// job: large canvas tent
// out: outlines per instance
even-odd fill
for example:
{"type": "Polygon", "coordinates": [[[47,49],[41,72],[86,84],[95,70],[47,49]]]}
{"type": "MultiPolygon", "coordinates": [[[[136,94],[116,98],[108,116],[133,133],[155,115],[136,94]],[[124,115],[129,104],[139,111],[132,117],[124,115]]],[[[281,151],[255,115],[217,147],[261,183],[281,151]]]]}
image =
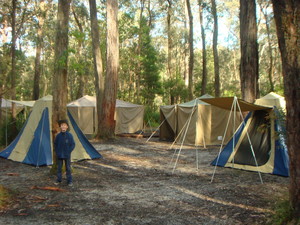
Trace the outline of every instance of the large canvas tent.
{"type": "MultiPolygon", "coordinates": [[[[116,104],[115,119],[116,121],[115,134],[128,133],[134,133],[138,131],[143,129],[144,106],[135,104],[116,99],[116,104]]],[[[79,126],[82,130],[84,134],[88,135],[92,134],[96,132],[97,125],[96,102],[96,97],[92,96],[85,95],[85,96],[72,102],[67,105],[69,111],[72,115],[79,126]]]]}
{"type": "Polygon", "coordinates": [[[285,112],[286,106],[286,102],[284,97],[277,94],[273,92],[271,92],[266,95],[258,99],[256,99],[255,104],[259,105],[268,106],[272,107],[275,106],[278,108],[282,108],[285,112]]]}
{"type": "MultiPolygon", "coordinates": [[[[6,148],[0,152],[0,157],[6,158],[15,161],[37,166],[50,165],[53,163],[53,144],[51,128],[52,130],[52,96],[46,96],[36,101],[32,110],[22,129],[14,141],[6,148]]],[[[88,141],[83,134],[70,114],[68,112],[69,127],[75,142],[75,148],[71,156],[71,161],[77,161],[85,159],[90,159],[101,158],[101,156],[93,146],[88,141]]]]}
{"type": "MultiPolygon", "coordinates": [[[[176,138],[176,141],[186,144],[192,144],[201,146],[210,145],[218,145],[222,143],[223,138],[225,142],[229,140],[235,131],[231,129],[224,138],[223,136],[227,123],[227,119],[230,113],[230,111],[219,108],[203,101],[203,99],[213,99],[213,97],[206,94],[194,100],[174,106],[160,106],[161,119],[164,119],[164,123],[160,126],[160,140],[171,140],[176,138]]],[[[232,121],[229,121],[229,125],[232,126],[232,121]]],[[[238,127],[239,123],[236,123],[236,128],[238,127]]]]}
{"type": "MultiPolygon", "coordinates": [[[[288,166],[289,162],[287,150],[283,134],[283,127],[277,119],[278,115],[276,115],[276,109],[266,108],[242,101],[238,101],[241,111],[250,111],[244,121],[236,131],[233,137],[214,160],[213,159],[212,165],[225,167],[229,167],[247,170],[280,175],[284,176],[288,176],[288,166]]],[[[211,104],[228,109],[232,103],[232,99],[228,98],[219,98],[214,101],[206,100],[211,104]]]]}

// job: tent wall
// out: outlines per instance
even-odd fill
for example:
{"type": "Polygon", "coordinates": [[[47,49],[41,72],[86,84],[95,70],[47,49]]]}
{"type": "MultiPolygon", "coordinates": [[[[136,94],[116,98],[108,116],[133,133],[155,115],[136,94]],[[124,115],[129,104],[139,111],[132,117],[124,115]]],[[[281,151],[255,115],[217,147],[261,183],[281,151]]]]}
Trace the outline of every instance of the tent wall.
{"type": "MultiPolygon", "coordinates": [[[[18,136],[7,148],[0,152],[0,156],[15,161],[38,166],[45,165],[51,165],[53,161],[52,152],[53,146],[52,131],[51,133],[52,125],[52,96],[46,96],[46,97],[39,99],[35,104],[31,113],[18,136]]],[[[75,143],[75,147],[72,153],[71,158],[72,161],[76,161],[85,159],[100,158],[101,156],[87,140],[78,127],[70,114],[68,116],[70,133],[73,135],[75,143]]]]}
{"type": "Polygon", "coordinates": [[[138,131],[143,129],[144,111],[144,107],[142,106],[137,106],[133,107],[116,107],[115,118],[116,121],[115,134],[128,133],[134,133],[138,131]]]}
{"type": "Polygon", "coordinates": [[[160,140],[174,141],[175,140],[177,125],[177,119],[176,114],[177,116],[176,109],[176,105],[169,105],[167,106],[161,106],[160,109],[160,120],[161,122],[159,136],[160,140]]]}
{"type": "Polygon", "coordinates": [[[68,107],[68,111],[70,112],[77,124],[80,128],[84,134],[91,135],[95,133],[96,125],[96,114],[95,107],[68,107]]]}
{"type": "Polygon", "coordinates": [[[230,113],[230,111],[226,110],[210,105],[197,104],[195,107],[178,107],[178,129],[179,141],[182,141],[184,138],[184,144],[207,145],[218,145],[222,143],[222,139],[225,138],[226,143],[232,136],[234,132],[239,125],[241,120],[239,115],[236,113],[236,123],[234,128],[233,125],[233,119],[230,120],[228,126],[228,131],[223,138],[225,132],[230,113]],[[186,135],[185,134],[186,127],[184,127],[188,125],[188,129],[186,135]],[[193,111],[192,117],[190,116],[193,111]]]}
{"type": "Polygon", "coordinates": [[[262,110],[249,113],[244,122],[235,133],[235,140],[231,139],[227,145],[224,148],[220,154],[211,164],[214,165],[229,167],[253,171],[257,171],[285,176],[288,176],[288,156],[286,147],[284,141],[278,138],[283,135],[278,133],[278,124],[273,114],[274,110],[270,112],[262,110]],[[255,158],[252,153],[251,145],[255,155],[255,158]],[[247,132],[251,141],[250,143],[247,134],[247,132]],[[258,162],[256,167],[255,159],[258,162]]]}

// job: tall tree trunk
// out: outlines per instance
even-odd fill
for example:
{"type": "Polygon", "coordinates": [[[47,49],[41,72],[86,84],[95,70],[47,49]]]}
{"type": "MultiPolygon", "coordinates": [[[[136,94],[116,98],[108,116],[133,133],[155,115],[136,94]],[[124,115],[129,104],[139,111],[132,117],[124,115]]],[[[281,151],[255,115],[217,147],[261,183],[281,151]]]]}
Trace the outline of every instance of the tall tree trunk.
{"type": "MultiPolygon", "coordinates": [[[[77,73],[78,77],[78,88],[76,92],[76,100],[84,95],[85,83],[85,74],[82,69],[77,73]]],[[[84,65],[84,60],[86,60],[82,55],[82,51],[84,48],[84,40],[81,38],[80,38],[76,41],[78,41],[78,52],[77,50],[78,56],[78,63],[82,65],[84,65]]],[[[82,24],[79,19],[76,13],[74,7],[75,7],[73,4],[72,9],[72,13],[74,17],[76,23],[81,34],[84,34],[84,32],[82,24]]]]}
{"type": "Polygon", "coordinates": [[[139,56],[137,64],[136,73],[136,95],[137,103],[139,103],[141,102],[140,97],[140,92],[141,92],[140,88],[141,78],[141,62],[140,58],[141,54],[142,36],[142,27],[143,13],[145,6],[145,0],[140,0],[140,8],[139,25],[139,33],[137,51],[137,55],[139,56]]]}
{"type": "Polygon", "coordinates": [[[198,0],[199,10],[199,14],[201,31],[202,47],[202,76],[201,91],[201,95],[202,95],[206,94],[207,80],[207,62],[206,45],[206,38],[203,19],[203,0],[198,0]]]}
{"type": "MultiPolygon", "coordinates": [[[[171,24],[172,10],[173,4],[172,0],[167,0],[168,4],[167,17],[167,26],[168,44],[168,52],[167,65],[167,69],[168,79],[172,79],[171,80],[174,78],[173,75],[172,57],[173,45],[173,39],[171,29],[171,24]]],[[[172,92],[170,90],[170,103],[172,106],[175,102],[175,98],[172,92]]]]}
{"type": "MultiPolygon", "coordinates": [[[[11,15],[12,25],[11,23],[12,28],[12,32],[11,51],[11,98],[12,100],[16,100],[16,42],[17,38],[16,23],[16,11],[17,5],[16,7],[17,2],[16,0],[12,0],[12,8],[11,15]]],[[[12,130],[13,134],[17,134],[16,119],[16,114],[17,116],[16,110],[15,103],[12,103],[12,130]]]]}
{"type": "Polygon", "coordinates": [[[242,98],[249,102],[254,102],[257,97],[258,89],[258,49],[257,36],[256,13],[256,5],[255,0],[240,0],[240,27],[241,49],[241,63],[240,68],[241,86],[242,98]]]}
{"type": "Polygon", "coordinates": [[[119,61],[119,45],[118,22],[118,0],[107,0],[107,65],[105,83],[104,96],[102,106],[104,112],[103,116],[101,133],[102,137],[107,138],[114,137],[115,125],[115,118],[114,120],[116,102],[117,90],[118,73],[119,61]]]}
{"type": "Polygon", "coordinates": [[[300,217],[299,219],[300,212],[300,144],[300,88],[299,90],[300,84],[300,7],[299,0],[272,0],[274,11],[274,15],[277,29],[277,33],[282,62],[284,81],[284,88],[286,101],[287,115],[287,144],[289,152],[290,166],[290,185],[289,189],[291,206],[293,210],[293,220],[291,224],[300,224],[300,217]]]}
{"type": "Polygon", "coordinates": [[[97,12],[96,1],[94,0],[89,0],[90,9],[91,25],[91,33],[92,39],[93,53],[94,69],[95,81],[96,99],[97,101],[96,105],[97,111],[97,133],[96,137],[100,137],[101,126],[102,122],[101,120],[103,111],[102,110],[102,105],[104,89],[104,82],[103,71],[102,58],[100,46],[100,39],[98,23],[97,16],[97,12]]]}
{"type": "Polygon", "coordinates": [[[33,86],[33,100],[35,100],[39,99],[40,95],[40,86],[41,66],[41,55],[43,44],[43,26],[46,14],[45,4],[45,0],[41,0],[38,6],[38,17],[37,15],[38,22],[37,27],[38,25],[37,32],[36,52],[35,63],[34,83],[33,86]]]}
{"type": "Polygon", "coordinates": [[[213,46],[214,64],[214,68],[215,80],[214,84],[215,92],[215,97],[220,97],[220,80],[219,69],[219,65],[218,46],[218,21],[216,4],[215,0],[211,0],[212,6],[212,12],[214,21],[213,38],[213,46]]]}
{"type": "Polygon", "coordinates": [[[53,92],[52,123],[52,129],[53,137],[58,131],[58,121],[67,118],[67,109],[68,87],[67,83],[68,65],[68,33],[70,5],[71,0],[59,0],[58,3],[57,24],[56,27],[55,52],[54,65],[54,74],[52,88],[53,92]]]}
{"type": "MultiPolygon", "coordinates": [[[[270,90],[268,91],[272,92],[274,91],[274,87],[273,76],[274,70],[273,53],[271,40],[270,33],[270,27],[269,20],[267,14],[263,9],[263,7],[262,3],[259,3],[261,11],[264,17],[265,21],[266,29],[267,33],[268,47],[269,58],[268,73],[268,77],[270,85],[270,90]]],[[[266,2],[266,10],[267,10],[269,6],[269,2],[266,2]]],[[[259,97],[258,95],[257,97],[259,97]]]]}
{"type": "Polygon", "coordinates": [[[187,10],[188,10],[189,22],[189,39],[188,37],[189,43],[189,61],[188,74],[189,80],[188,87],[188,91],[189,99],[192,100],[193,98],[193,77],[194,59],[194,55],[193,36],[193,17],[190,2],[190,0],[186,0],[187,10]]]}

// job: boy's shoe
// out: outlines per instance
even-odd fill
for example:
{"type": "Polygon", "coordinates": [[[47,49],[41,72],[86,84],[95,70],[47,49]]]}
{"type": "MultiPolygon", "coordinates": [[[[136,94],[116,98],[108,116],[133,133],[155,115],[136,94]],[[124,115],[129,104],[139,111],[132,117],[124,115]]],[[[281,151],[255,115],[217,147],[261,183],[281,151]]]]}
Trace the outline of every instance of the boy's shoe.
{"type": "Polygon", "coordinates": [[[60,185],[62,183],[58,181],[55,181],[54,184],[56,185],[60,185]]]}
{"type": "Polygon", "coordinates": [[[73,185],[73,183],[68,183],[67,185],[70,187],[74,186],[73,185]]]}

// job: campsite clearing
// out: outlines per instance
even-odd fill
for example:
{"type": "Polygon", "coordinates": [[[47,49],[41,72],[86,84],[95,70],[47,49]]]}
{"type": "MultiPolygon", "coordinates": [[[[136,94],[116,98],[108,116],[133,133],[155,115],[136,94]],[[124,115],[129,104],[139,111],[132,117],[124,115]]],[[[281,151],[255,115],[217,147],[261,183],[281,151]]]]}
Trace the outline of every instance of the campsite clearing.
{"type": "Polygon", "coordinates": [[[1,224],[27,224],[34,225],[40,224],[135,224],[266,224],[269,216],[273,213],[274,202],[287,196],[289,178],[267,174],[262,174],[263,184],[260,183],[259,174],[253,172],[217,167],[213,183],[211,180],[214,168],[210,163],[217,155],[219,151],[218,145],[207,149],[184,146],[180,153],[177,166],[172,174],[177,157],[174,153],[174,149],[169,149],[172,143],[160,142],[155,138],[146,143],[146,138],[136,139],[119,136],[116,140],[103,143],[92,143],[104,159],[89,160],[73,163],[74,173],[74,187],[69,187],[64,184],[54,187],[55,176],[49,175],[50,167],[42,167],[38,168],[9,160],[0,158],[0,183],[7,188],[14,190],[17,194],[15,200],[8,209],[0,212],[1,224]],[[198,152],[198,171],[196,164],[196,156],[198,152]]]}

